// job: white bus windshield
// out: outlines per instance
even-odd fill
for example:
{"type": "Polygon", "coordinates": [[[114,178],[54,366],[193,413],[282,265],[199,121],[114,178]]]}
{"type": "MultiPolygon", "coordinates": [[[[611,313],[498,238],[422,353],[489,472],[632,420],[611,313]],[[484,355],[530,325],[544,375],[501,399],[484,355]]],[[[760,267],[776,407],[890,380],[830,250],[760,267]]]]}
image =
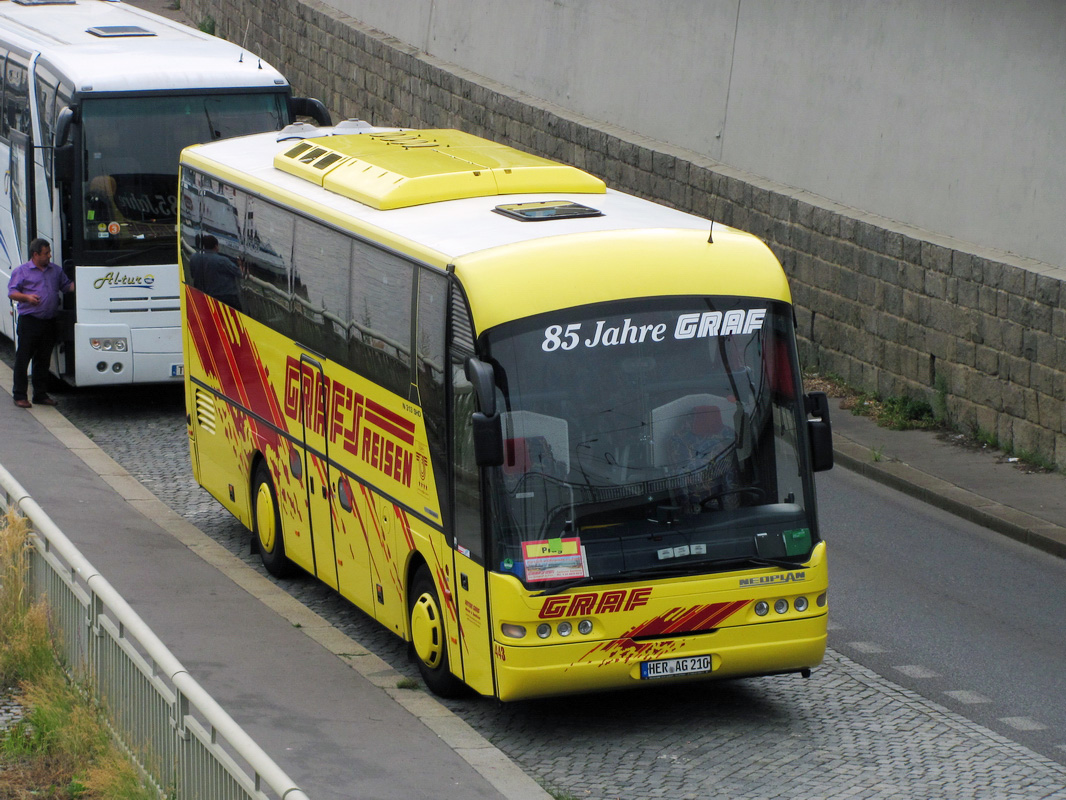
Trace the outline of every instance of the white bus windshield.
{"type": "Polygon", "coordinates": [[[804,560],[814,544],[812,488],[800,448],[805,417],[789,307],[781,302],[735,297],[634,299],[561,311],[501,326],[486,334],[487,355],[495,369],[504,440],[504,465],[489,470],[494,568],[520,576],[528,585],[548,588],[566,583],[705,572],[760,558],[804,560]]]}
{"type": "Polygon", "coordinates": [[[84,100],[81,113],[85,162],[81,235],[80,263],[101,265],[171,263],[176,259],[177,177],[180,150],[191,144],[270,130],[279,130],[287,121],[286,96],[279,93],[123,97],[84,100]]]}

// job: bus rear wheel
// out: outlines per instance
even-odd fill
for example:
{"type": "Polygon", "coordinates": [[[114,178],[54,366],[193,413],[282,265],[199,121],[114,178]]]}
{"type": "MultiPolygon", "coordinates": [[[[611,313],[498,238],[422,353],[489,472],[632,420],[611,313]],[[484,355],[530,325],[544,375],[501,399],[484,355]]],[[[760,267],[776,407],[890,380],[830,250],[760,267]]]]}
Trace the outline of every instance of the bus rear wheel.
{"type": "Polygon", "coordinates": [[[409,618],[411,639],[416,661],[420,672],[429,689],[436,695],[447,698],[458,697],[466,693],[466,686],[450,672],[448,660],[446,630],[437,590],[428,567],[423,565],[418,568],[412,581],[409,596],[409,618]]]}
{"type": "Polygon", "coordinates": [[[252,488],[254,532],[263,565],[269,573],[279,578],[286,577],[292,573],[292,564],[285,554],[278,501],[266,463],[260,462],[256,468],[252,488]]]}

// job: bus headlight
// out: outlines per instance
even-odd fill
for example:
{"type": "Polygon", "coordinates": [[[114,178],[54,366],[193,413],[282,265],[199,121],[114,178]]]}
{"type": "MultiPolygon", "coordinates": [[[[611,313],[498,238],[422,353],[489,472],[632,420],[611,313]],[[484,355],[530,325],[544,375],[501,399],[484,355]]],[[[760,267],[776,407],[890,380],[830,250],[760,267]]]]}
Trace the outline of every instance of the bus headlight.
{"type": "Polygon", "coordinates": [[[523,626],[513,624],[503,623],[501,626],[501,631],[505,637],[520,639],[526,635],[526,628],[523,626]]]}
{"type": "Polygon", "coordinates": [[[774,607],[775,612],[779,614],[784,614],[788,612],[789,608],[789,604],[787,600],[783,599],[780,599],[775,602],[774,607]]]}
{"type": "Polygon", "coordinates": [[[584,619],[580,621],[578,625],[578,632],[583,635],[588,635],[592,630],[593,626],[591,620],[584,619]]]}
{"type": "Polygon", "coordinates": [[[807,610],[809,603],[806,597],[801,596],[797,598],[794,603],[794,607],[797,612],[803,612],[807,610]]]}
{"type": "Polygon", "coordinates": [[[765,601],[759,601],[755,604],[754,609],[756,615],[761,616],[765,616],[769,611],[769,604],[765,601]]]}
{"type": "Polygon", "coordinates": [[[563,621],[557,627],[557,631],[560,636],[565,637],[569,636],[572,632],[572,623],[563,621]]]}
{"type": "Polygon", "coordinates": [[[537,633],[538,637],[544,639],[548,638],[551,634],[551,626],[546,623],[541,623],[537,628],[537,633]]]}

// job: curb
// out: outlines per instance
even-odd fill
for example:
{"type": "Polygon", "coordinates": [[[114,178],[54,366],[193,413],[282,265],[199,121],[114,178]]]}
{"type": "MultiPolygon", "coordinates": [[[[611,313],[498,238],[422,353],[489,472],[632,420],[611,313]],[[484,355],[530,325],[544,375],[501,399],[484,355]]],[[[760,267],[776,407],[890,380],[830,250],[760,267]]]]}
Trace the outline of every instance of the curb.
{"type": "Polygon", "coordinates": [[[834,431],[834,455],[836,464],[948,512],[1054,556],[1066,559],[1066,529],[1042,519],[986,498],[899,461],[891,460],[877,461],[872,449],[834,431]]]}

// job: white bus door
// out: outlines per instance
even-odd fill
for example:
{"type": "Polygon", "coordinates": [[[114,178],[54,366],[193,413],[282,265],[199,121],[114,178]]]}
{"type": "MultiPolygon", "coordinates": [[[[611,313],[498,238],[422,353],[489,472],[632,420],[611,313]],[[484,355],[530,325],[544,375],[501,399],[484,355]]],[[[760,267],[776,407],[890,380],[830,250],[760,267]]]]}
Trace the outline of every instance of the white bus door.
{"type": "MultiPolygon", "coordinates": [[[[0,264],[6,271],[3,277],[6,298],[6,285],[12,270],[29,259],[28,246],[34,233],[32,150],[31,141],[26,134],[12,129],[10,133],[10,143],[0,143],[0,158],[5,166],[4,188],[0,218],[0,243],[5,264],[0,264]]],[[[0,325],[4,334],[14,341],[15,335],[15,304],[5,299],[6,304],[0,325]]]]}

